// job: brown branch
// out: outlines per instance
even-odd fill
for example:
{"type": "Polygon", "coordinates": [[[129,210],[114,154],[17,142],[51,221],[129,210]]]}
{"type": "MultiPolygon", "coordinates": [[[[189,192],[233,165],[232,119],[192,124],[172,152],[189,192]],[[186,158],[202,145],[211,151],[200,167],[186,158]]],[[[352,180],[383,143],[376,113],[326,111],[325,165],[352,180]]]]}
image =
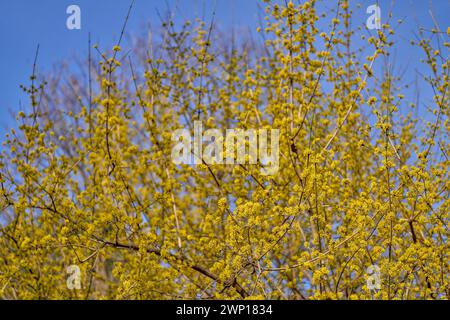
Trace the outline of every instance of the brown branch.
{"type": "MultiPolygon", "coordinates": [[[[236,279],[234,279],[230,282],[221,280],[218,276],[211,272],[207,269],[201,266],[194,264],[189,264],[189,268],[213,280],[226,286],[230,286],[234,288],[239,294],[243,298],[247,298],[248,294],[244,288],[238,283],[236,279]]],[[[117,242],[116,243],[98,239],[103,243],[111,247],[122,249],[128,249],[136,251],[140,251],[140,247],[135,245],[130,245],[124,244],[117,242]]],[[[146,251],[148,253],[152,253],[162,258],[161,250],[154,248],[147,248],[146,251]]],[[[183,257],[179,257],[171,255],[172,258],[183,263],[187,263],[187,259],[183,257]]]]}

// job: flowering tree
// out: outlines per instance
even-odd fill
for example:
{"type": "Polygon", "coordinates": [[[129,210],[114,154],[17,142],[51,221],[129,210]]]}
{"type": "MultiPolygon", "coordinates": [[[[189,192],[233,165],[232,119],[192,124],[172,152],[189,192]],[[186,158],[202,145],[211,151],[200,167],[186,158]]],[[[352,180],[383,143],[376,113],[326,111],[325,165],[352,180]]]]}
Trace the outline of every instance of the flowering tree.
{"type": "Polygon", "coordinates": [[[347,0],[341,0],[332,12],[321,12],[315,0],[299,4],[267,2],[264,28],[257,30],[261,45],[251,39],[234,38],[227,42],[211,21],[187,22],[178,29],[170,18],[163,22],[164,34],[148,42],[138,39],[131,53],[121,50],[121,40],[109,53],[92,46],[85,67],[86,79],[72,75],[66,83],[58,79],[69,70],[45,76],[43,81],[33,72],[30,85],[23,88],[30,95],[30,110],[18,114],[19,129],[6,135],[0,159],[0,297],[17,299],[56,298],[171,299],[175,298],[224,299],[432,299],[450,297],[449,230],[449,157],[450,150],[448,33],[437,28],[413,41],[424,50],[424,62],[430,69],[423,77],[434,93],[429,107],[431,119],[423,129],[418,126],[417,105],[409,103],[402,93],[406,87],[392,71],[390,52],[395,49],[394,30],[386,20],[379,30],[351,29],[352,11],[347,0]],[[181,128],[193,131],[194,121],[201,121],[204,129],[279,129],[279,171],[270,175],[261,174],[264,163],[215,164],[204,161],[194,166],[172,162],[172,133],[181,128]],[[80,282],[71,287],[70,280],[74,274],[80,282]]]}

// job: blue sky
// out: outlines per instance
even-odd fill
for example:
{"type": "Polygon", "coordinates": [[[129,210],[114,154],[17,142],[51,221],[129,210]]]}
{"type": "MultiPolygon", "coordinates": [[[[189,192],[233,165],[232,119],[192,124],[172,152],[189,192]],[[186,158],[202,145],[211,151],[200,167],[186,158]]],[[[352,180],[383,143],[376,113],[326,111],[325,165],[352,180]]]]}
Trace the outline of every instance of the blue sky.
{"type": "MultiPolygon", "coordinates": [[[[20,84],[28,84],[36,49],[39,43],[38,68],[40,72],[51,71],[51,66],[59,61],[66,60],[76,57],[86,57],[88,50],[88,34],[91,33],[92,44],[98,43],[101,49],[109,49],[117,42],[125,16],[130,5],[131,0],[41,0],[37,1],[27,0],[0,0],[0,11],[2,15],[0,22],[0,41],[1,45],[0,62],[0,133],[15,120],[10,115],[8,110],[18,110],[19,99],[25,106],[27,102],[19,87],[20,84]],[[77,4],[81,10],[81,30],[67,30],[66,21],[69,16],[66,12],[67,6],[77,4]]],[[[203,15],[210,20],[214,2],[199,0],[186,1],[136,0],[127,27],[127,33],[139,33],[143,26],[149,22],[156,28],[161,24],[157,12],[164,16],[168,6],[172,8],[176,3],[180,9],[177,12],[178,20],[189,19],[203,15]]],[[[238,1],[228,1],[218,0],[216,7],[216,17],[221,19],[217,22],[228,26],[231,22],[255,25],[255,21],[252,17],[257,7],[255,1],[240,1],[238,10],[236,10],[238,1]],[[237,14],[233,18],[232,10],[237,14]]]]}
{"type": "MultiPolygon", "coordinates": [[[[0,0],[0,11],[2,15],[0,23],[0,134],[3,135],[5,128],[14,126],[15,119],[10,114],[8,110],[19,111],[19,100],[25,107],[28,102],[19,88],[20,83],[28,85],[37,44],[40,45],[38,64],[40,72],[50,71],[52,66],[58,61],[87,56],[87,34],[91,33],[92,43],[98,43],[102,49],[111,48],[118,38],[122,24],[131,0],[0,0]],[[66,8],[74,3],[81,8],[81,30],[67,30],[66,25],[67,15],[66,8]]],[[[168,6],[172,8],[176,4],[179,8],[175,14],[178,21],[200,17],[204,17],[209,21],[214,6],[216,6],[216,22],[224,28],[232,25],[245,26],[255,29],[258,23],[257,14],[257,0],[136,0],[127,28],[127,34],[139,33],[143,26],[149,22],[157,28],[160,23],[157,12],[164,15],[168,6]]],[[[399,68],[409,68],[404,77],[405,82],[412,82],[416,69],[420,70],[419,51],[411,49],[408,44],[413,37],[413,31],[417,31],[419,25],[430,29],[433,23],[428,11],[431,4],[436,20],[444,31],[450,24],[450,0],[378,0],[382,13],[382,21],[386,16],[388,11],[393,10],[393,21],[405,18],[405,23],[397,31],[398,45],[396,51],[399,68]]],[[[368,16],[365,11],[368,6],[377,2],[376,0],[360,0],[361,8],[356,11],[355,24],[364,24],[368,16]]],[[[323,5],[332,7],[336,5],[337,0],[325,0],[323,5]]]]}

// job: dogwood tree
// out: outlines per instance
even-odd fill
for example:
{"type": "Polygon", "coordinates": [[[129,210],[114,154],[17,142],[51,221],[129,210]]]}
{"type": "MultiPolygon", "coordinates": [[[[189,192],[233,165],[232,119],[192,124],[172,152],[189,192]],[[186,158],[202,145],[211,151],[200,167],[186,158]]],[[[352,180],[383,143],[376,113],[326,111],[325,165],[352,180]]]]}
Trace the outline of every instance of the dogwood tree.
{"type": "Polygon", "coordinates": [[[163,21],[163,33],[148,41],[139,38],[128,52],[120,41],[109,52],[91,44],[82,77],[63,67],[58,73],[39,76],[33,71],[29,85],[23,88],[30,95],[30,107],[17,115],[17,127],[4,137],[0,161],[0,297],[11,299],[187,299],[434,299],[450,297],[449,232],[449,158],[450,152],[448,32],[438,29],[418,32],[412,44],[421,48],[427,72],[421,76],[434,94],[426,103],[428,117],[405,95],[406,83],[391,68],[397,42],[394,30],[399,22],[386,18],[379,30],[351,24],[354,9],[347,0],[336,1],[334,9],[326,11],[313,0],[298,3],[267,1],[264,18],[254,37],[229,36],[216,28],[213,20],[188,22],[178,27],[170,18],[163,21]],[[173,132],[181,128],[193,133],[194,121],[200,121],[205,129],[279,129],[279,170],[269,175],[261,173],[265,163],[214,164],[203,161],[197,165],[172,162],[173,132]],[[68,285],[76,275],[80,286],[68,285]]]}

